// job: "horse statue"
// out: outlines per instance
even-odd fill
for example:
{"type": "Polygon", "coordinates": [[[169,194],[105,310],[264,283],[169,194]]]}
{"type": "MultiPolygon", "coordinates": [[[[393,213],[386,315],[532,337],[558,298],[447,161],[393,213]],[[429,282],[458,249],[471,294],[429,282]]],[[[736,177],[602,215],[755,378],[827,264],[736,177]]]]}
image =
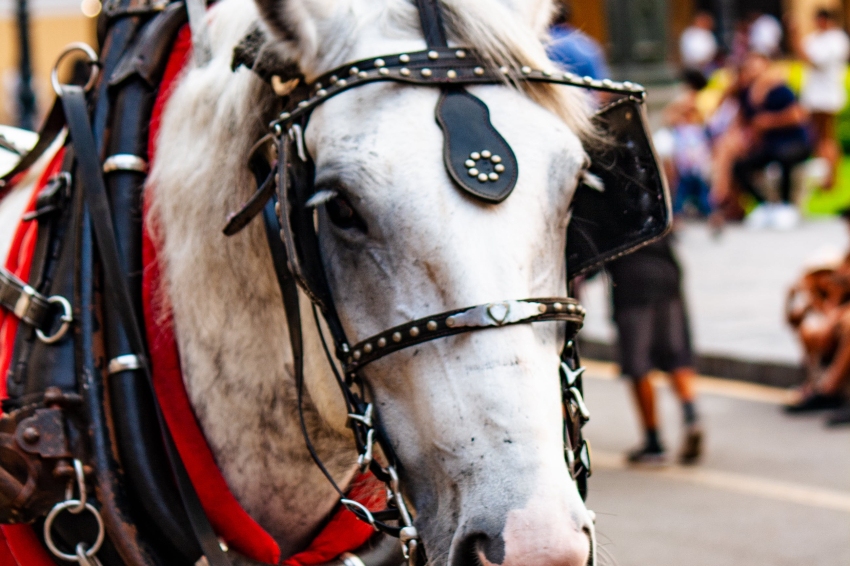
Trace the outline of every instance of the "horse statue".
{"type": "Polygon", "coordinates": [[[23,200],[32,203],[15,238],[0,243],[17,275],[0,272],[0,297],[18,332],[0,327],[0,361],[10,367],[0,442],[20,463],[0,450],[0,521],[10,550],[36,538],[60,559],[86,564],[382,564],[586,566],[597,561],[593,515],[583,503],[591,456],[580,430],[587,417],[575,339],[585,311],[564,293],[574,277],[663,234],[669,228],[669,201],[645,129],[642,86],[581,78],[553,68],[541,42],[554,9],[550,0],[276,0],[154,3],[106,2],[99,31],[103,46],[89,91],[54,81],[60,101],[50,114],[57,143],[42,135],[41,159],[5,178],[9,194],[0,204],[0,225],[17,225],[23,200]],[[49,417],[66,444],[45,449],[49,417]],[[601,113],[588,89],[604,92],[615,100],[601,113]],[[21,261],[21,249],[32,239],[35,259],[21,261]],[[71,521],[87,511],[91,525],[71,521]]]}

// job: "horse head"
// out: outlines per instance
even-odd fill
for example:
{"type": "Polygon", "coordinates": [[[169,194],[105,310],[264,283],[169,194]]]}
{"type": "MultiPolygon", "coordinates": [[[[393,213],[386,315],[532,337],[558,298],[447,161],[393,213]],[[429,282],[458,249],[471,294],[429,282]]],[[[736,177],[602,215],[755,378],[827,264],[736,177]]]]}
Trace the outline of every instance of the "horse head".
{"type": "MultiPolygon", "coordinates": [[[[409,321],[471,305],[492,304],[497,311],[509,300],[562,296],[566,288],[565,242],[572,196],[587,160],[580,137],[588,133],[587,102],[578,91],[546,85],[523,90],[507,85],[470,87],[468,91],[488,105],[492,123],[514,151],[520,172],[514,194],[499,204],[483,202],[458,188],[443,164],[444,134],[434,117],[440,89],[372,83],[335,97],[314,110],[305,132],[305,149],[315,162],[316,191],[326,196],[317,206],[319,240],[330,289],[346,334],[355,342],[409,321]]],[[[564,325],[539,324],[504,327],[432,341],[382,358],[363,371],[380,430],[398,459],[406,496],[415,512],[415,522],[433,564],[585,565],[589,558],[592,522],[565,463],[559,369],[564,325]]],[[[256,0],[266,25],[309,81],[346,62],[426,49],[415,5],[402,0],[256,0]]],[[[453,0],[443,2],[446,25],[453,45],[476,47],[495,65],[549,67],[539,39],[551,12],[550,2],[453,0]]]]}

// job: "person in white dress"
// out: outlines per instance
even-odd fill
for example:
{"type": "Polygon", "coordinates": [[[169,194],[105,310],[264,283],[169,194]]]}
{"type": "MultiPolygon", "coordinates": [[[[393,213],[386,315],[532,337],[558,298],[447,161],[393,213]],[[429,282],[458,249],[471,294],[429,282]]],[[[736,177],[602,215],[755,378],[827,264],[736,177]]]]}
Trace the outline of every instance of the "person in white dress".
{"type": "Polygon", "coordinates": [[[777,18],[769,14],[762,14],[755,18],[750,27],[749,34],[749,46],[751,51],[767,57],[774,57],[780,53],[782,41],[784,34],[782,25],[777,18]]]}
{"type": "Polygon", "coordinates": [[[816,156],[824,160],[828,166],[822,181],[823,188],[830,188],[834,185],[836,170],[842,153],[837,139],[836,127],[837,116],[846,106],[848,100],[846,82],[848,63],[850,56],[850,39],[845,31],[838,26],[838,15],[829,10],[821,9],[816,12],[816,30],[802,39],[795,29],[794,44],[797,55],[809,64],[801,95],[801,103],[811,113],[815,137],[814,143],[816,156]]]}
{"type": "Polygon", "coordinates": [[[683,68],[698,70],[706,74],[710,71],[718,53],[718,43],[714,34],[715,20],[711,14],[703,11],[696,15],[692,24],[683,33],[680,39],[680,54],[683,68]]]}

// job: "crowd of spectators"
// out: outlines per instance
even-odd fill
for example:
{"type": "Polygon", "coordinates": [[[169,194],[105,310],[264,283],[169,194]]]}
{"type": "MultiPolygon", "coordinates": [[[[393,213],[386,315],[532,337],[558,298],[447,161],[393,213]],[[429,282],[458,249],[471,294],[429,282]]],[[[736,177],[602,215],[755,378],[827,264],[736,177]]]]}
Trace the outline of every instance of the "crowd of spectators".
{"type": "Polygon", "coordinates": [[[838,14],[823,8],[815,13],[813,31],[804,36],[790,18],[784,25],[774,16],[757,13],[738,23],[730,48],[723,50],[716,34],[714,17],[700,12],[679,39],[685,92],[670,105],[665,115],[666,127],[657,140],[674,194],[675,212],[706,216],[718,227],[727,221],[744,219],[750,228],[790,230],[798,225],[801,217],[795,202],[799,166],[807,164],[802,176],[821,189],[829,190],[834,186],[841,157],[836,128],[837,116],[847,104],[846,70],[850,55],[850,39],[840,25],[838,14]],[[804,62],[806,69],[799,93],[789,85],[788,58],[804,62]],[[726,86],[707,105],[703,93],[725,82],[726,86]]]}

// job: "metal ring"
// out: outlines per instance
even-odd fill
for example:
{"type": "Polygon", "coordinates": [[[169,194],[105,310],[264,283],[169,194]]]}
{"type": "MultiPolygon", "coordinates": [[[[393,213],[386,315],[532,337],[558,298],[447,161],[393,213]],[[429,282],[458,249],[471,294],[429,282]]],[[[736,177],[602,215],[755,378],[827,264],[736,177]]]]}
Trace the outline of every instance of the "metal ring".
{"type": "Polygon", "coordinates": [[[67,333],[73,320],[73,312],[72,307],[69,301],[63,297],[58,295],[48,298],[48,303],[52,305],[60,305],[63,309],[63,314],[60,318],[61,324],[55,334],[48,336],[40,329],[36,329],[36,334],[39,340],[43,343],[49,345],[55,344],[64,337],[67,333]]]}
{"type": "Polygon", "coordinates": [[[65,57],[76,51],[82,51],[88,57],[91,70],[89,79],[83,88],[85,92],[89,92],[94,86],[99,75],[99,60],[97,54],[92,47],[85,43],[81,42],[75,42],[70,44],[62,51],[57,59],[51,72],[51,84],[57,96],[62,96],[62,83],[59,82],[58,71],[58,67],[65,57]]]}
{"type": "MultiPolygon", "coordinates": [[[[53,507],[45,520],[44,529],[44,536],[46,545],[55,556],[63,560],[70,562],[78,562],[78,557],[74,554],[69,554],[61,552],[55,544],[52,538],[52,526],[57,516],[64,510],[77,507],[81,502],[78,500],[69,500],[60,503],[53,507]]],[[[93,545],[85,553],[85,557],[92,557],[99,551],[105,538],[105,528],[103,520],[98,510],[89,503],[85,503],[85,509],[89,511],[96,519],[98,526],[98,535],[93,545]]]]}
{"type": "Polygon", "coordinates": [[[348,499],[341,499],[340,502],[350,511],[363,520],[352,508],[354,507],[360,510],[365,516],[368,523],[377,531],[378,529],[375,519],[370,510],[360,503],[356,501],[348,499]]]}

